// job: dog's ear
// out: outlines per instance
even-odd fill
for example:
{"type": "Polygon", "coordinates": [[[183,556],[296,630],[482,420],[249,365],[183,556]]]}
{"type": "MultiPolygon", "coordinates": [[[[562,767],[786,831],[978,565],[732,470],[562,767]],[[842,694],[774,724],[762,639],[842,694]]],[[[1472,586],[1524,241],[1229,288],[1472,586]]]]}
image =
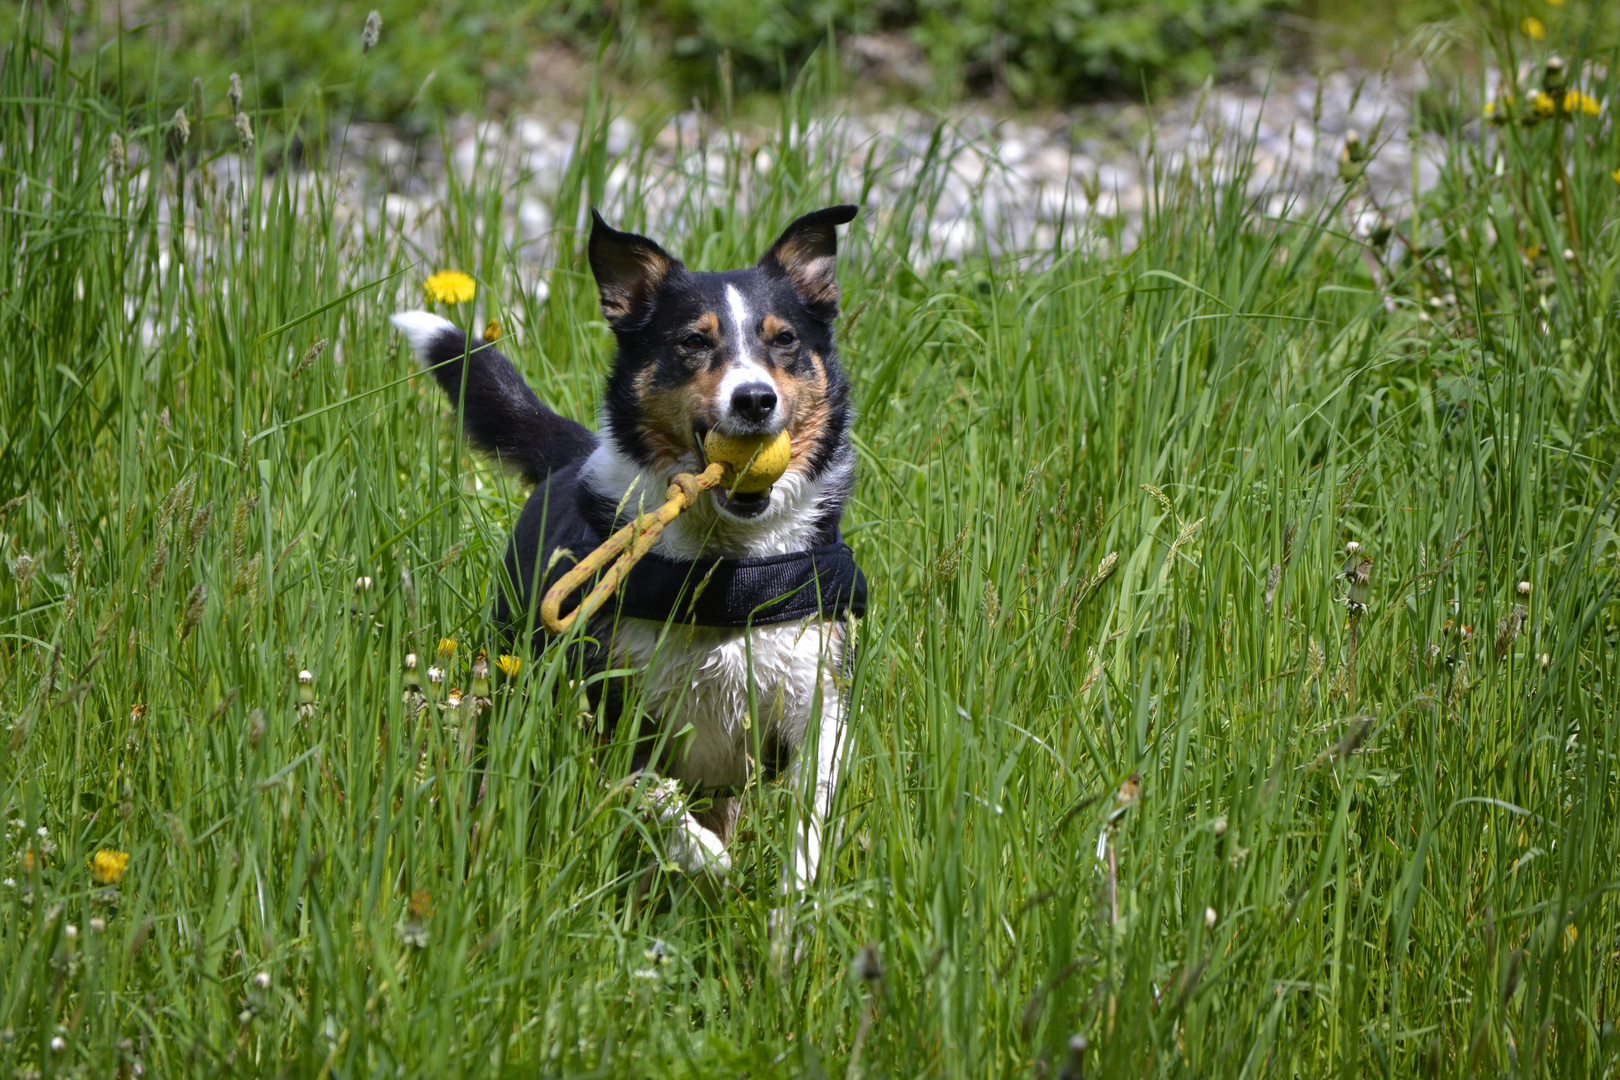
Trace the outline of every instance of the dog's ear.
{"type": "Polygon", "coordinates": [[[592,226],[588,246],[588,257],[598,288],[602,310],[611,326],[617,331],[631,331],[644,326],[651,317],[658,288],[670,273],[680,268],[682,264],[647,237],[610,228],[593,207],[592,226]]]}
{"type": "Polygon", "coordinates": [[[759,262],[759,268],[769,274],[786,277],[801,300],[815,312],[829,318],[836,315],[839,295],[836,271],[837,226],[848,223],[857,215],[858,207],[851,205],[840,205],[812,212],[791,223],[759,262]]]}

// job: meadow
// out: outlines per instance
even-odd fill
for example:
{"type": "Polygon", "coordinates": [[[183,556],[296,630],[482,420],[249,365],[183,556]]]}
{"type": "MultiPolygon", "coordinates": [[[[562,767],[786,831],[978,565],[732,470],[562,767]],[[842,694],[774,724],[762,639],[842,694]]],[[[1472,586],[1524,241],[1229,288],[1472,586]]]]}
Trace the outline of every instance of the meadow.
{"type": "Polygon", "coordinates": [[[1161,170],[1134,248],[1105,220],[1056,249],[938,260],[922,241],[940,175],[922,174],[901,204],[857,218],[842,249],[841,354],[856,386],[861,481],[844,529],[873,586],[849,689],[852,719],[832,853],[796,917],[802,956],[774,959],[768,932],[780,861],[804,795],[786,784],[753,791],[728,890],[712,902],[651,855],[661,843],[622,773],[629,747],[599,737],[559,649],[474,683],[475,655],[502,649],[486,613],[521,490],[462,447],[445,405],[386,321],[436,268],[463,268],[480,282],[477,302],[440,310],[466,324],[500,321],[511,356],[553,407],[589,422],[611,347],[574,227],[616,167],[631,172],[611,215],[641,227],[646,189],[674,190],[680,231],[659,237],[701,269],[750,262],[797,211],[861,199],[802,134],[838,102],[810,73],[783,99],[770,179],[737,205],[608,152],[609,103],[592,96],[557,201],[548,294],[518,286],[499,185],[458,173],[442,211],[443,251],[420,252],[386,218],[350,214],[325,154],[323,103],[252,115],[249,146],[218,89],[181,135],[170,103],[133,106],[68,56],[20,32],[0,69],[0,775],[0,1076],[1058,1076],[1076,1033],[1093,1076],[1613,1076],[1620,1068],[1620,808],[1615,501],[1620,476],[1616,56],[1565,53],[1574,98],[1535,96],[1552,42],[1527,45],[1528,76],[1483,119],[1452,131],[1439,185],[1366,236],[1350,228],[1356,161],[1324,201],[1277,210],[1245,197],[1247,132],[1230,132],[1239,167],[1161,170]],[[446,671],[419,713],[405,684],[407,652],[446,671]],[[263,148],[297,132],[305,168],[269,167],[263,148]]]}

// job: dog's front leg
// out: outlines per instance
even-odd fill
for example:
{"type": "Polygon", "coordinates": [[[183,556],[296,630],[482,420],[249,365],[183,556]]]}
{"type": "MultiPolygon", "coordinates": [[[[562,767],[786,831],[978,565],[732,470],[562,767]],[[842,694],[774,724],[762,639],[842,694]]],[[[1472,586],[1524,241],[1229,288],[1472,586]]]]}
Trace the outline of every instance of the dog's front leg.
{"type": "Polygon", "coordinates": [[[813,768],[814,776],[808,805],[797,830],[791,867],[784,872],[782,885],[785,896],[802,891],[814,881],[821,861],[825,831],[839,774],[846,722],[842,697],[829,679],[822,695],[823,709],[816,737],[815,755],[801,754],[795,766],[795,785],[802,784],[804,771],[813,768]]]}
{"type": "Polygon", "coordinates": [[[821,863],[833,799],[840,770],[846,724],[844,702],[836,687],[829,678],[822,693],[823,707],[819,725],[815,732],[815,754],[800,753],[789,775],[796,790],[803,791],[807,771],[814,770],[810,798],[796,830],[791,860],[784,863],[781,884],[783,903],[771,913],[769,922],[773,956],[779,966],[785,966],[790,956],[795,962],[802,957],[803,943],[793,924],[800,894],[814,882],[821,863]]]}

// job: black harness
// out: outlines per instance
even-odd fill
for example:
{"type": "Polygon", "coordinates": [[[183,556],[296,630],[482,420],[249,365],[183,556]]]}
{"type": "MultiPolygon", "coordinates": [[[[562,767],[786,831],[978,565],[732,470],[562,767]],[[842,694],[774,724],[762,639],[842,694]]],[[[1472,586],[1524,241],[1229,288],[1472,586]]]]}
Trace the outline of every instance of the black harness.
{"type": "MultiPolygon", "coordinates": [[[[650,553],[635,565],[618,591],[613,607],[621,616],[686,625],[735,628],[790,622],[810,617],[837,619],[865,615],[868,583],[839,531],[836,516],[822,522],[816,545],[800,552],[744,559],[674,560],[650,553]]],[[[611,535],[619,524],[616,506],[580,482],[580,461],[552,475],[546,487],[541,565],[546,567],[541,592],[611,535]]],[[[565,611],[576,605],[596,582],[592,578],[561,605],[565,611]]]]}

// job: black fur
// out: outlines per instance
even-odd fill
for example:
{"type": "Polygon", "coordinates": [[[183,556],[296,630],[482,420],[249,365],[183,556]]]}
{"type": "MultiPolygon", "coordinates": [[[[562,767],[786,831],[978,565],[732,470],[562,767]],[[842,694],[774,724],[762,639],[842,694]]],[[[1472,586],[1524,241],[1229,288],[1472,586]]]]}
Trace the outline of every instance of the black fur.
{"type": "Polygon", "coordinates": [[[475,338],[470,342],[461,330],[447,327],[423,347],[420,358],[459,410],[467,443],[498,458],[508,468],[515,469],[530,485],[540,485],[553,470],[589,454],[597,445],[596,437],[583,425],[559,415],[542,403],[511,362],[492,345],[475,338]]]}
{"type": "MultiPolygon", "coordinates": [[[[678,386],[708,366],[725,363],[725,349],[691,350],[681,344],[693,321],[706,311],[727,312],[726,286],[736,286],[754,312],[775,314],[790,326],[798,339],[792,347],[758,357],[798,378],[812,374],[818,356],[827,377],[828,416],[824,436],[810,463],[812,477],[821,475],[846,448],[845,440],[852,415],[848,381],[835,355],[834,324],[839,310],[836,271],[836,227],[853,219],[858,208],[838,205],[808,214],[791,223],[754,267],[723,272],[692,272],[649,238],[612,229],[594,210],[588,255],[599,286],[604,313],[615,331],[619,349],[605,387],[604,406],[615,443],[627,456],[644,465],[654,464],[654,455],[636,430],[643,406],[637,395],[637,379],[650,368],[653,388],[678,386]]],[[[721,337],[732,333],[727,319],[721,318],[721,337]]]]}
{"type": "MultiPolygon", "coordinates": [[[[706,355],[681,346],[693,320],[708,311],[727,312],[726,286],[735,286],[755,313],[771,313],[791,327],[797,339],[790,346],[768,347],[755,358],[797,377],[814,377],[818,361],[826,379],[824,433],[809,463],[812,477],[852,454],[846,435],[852,416],[848,380],[836,359],[833,324],[837,314],[836,227],[854,218],[856,207],[842,206],[817,211],[793,222],[754,267],[718,273],[692,272],[648,238],[612,229],[594,212],[588,252],[605,314],[617,337],[618,350],[604,390],[604,411],[619,451],[646,466],[655,458],[637,430],[642,408],[635,384],[650,369],[652,387],[674,387],[724,362],[725,350],[714,348],[706,355]]],[[[595,433],[545,406],[498,348],[448,327],[418,345],[418,355],[459,410],[467,443],[495,457],[535,486],[518,520],[505,562],[514,591],[500,590],[495,605],[496,622],[511,626],[528,610],[547,570],[550,550],[572,534],[612,525],[618,494],[592,491],[579,477],[583,464],[600,443],[595,433]]],[[[848,490],[829,491],[817,510],[817,531],[834,536],[848,490]]],[[[722,317],[721,335],[734,333],[722,317]]],[[[541,646],[545,634],[537,629],[535,644],[541,646]]]]}

